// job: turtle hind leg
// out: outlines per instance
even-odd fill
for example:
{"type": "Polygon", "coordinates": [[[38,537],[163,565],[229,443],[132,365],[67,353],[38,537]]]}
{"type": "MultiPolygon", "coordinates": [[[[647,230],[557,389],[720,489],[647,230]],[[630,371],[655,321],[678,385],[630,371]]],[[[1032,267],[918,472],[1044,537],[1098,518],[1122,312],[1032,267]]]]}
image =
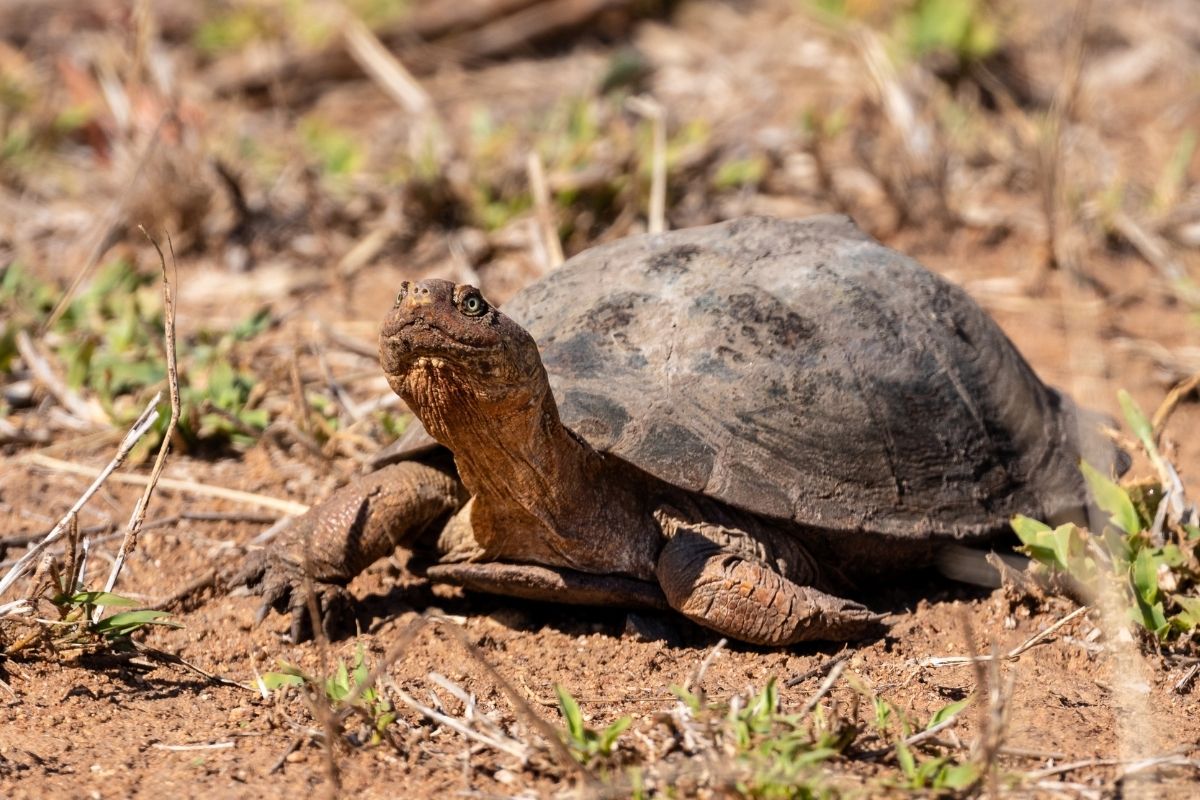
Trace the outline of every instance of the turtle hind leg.
{"type": "Polygon", "coordinates": [[[754,644],[780,646],[810,640],[853,640],[867,637],[881,630],[881,618],[862,605],[795,582],[763,562],[749,559],[712,541],[692,525],[680,525],[664,547],[657,563],[657,576],[669,604],[679,612],[701,625],[736,639],[754,644]]]}

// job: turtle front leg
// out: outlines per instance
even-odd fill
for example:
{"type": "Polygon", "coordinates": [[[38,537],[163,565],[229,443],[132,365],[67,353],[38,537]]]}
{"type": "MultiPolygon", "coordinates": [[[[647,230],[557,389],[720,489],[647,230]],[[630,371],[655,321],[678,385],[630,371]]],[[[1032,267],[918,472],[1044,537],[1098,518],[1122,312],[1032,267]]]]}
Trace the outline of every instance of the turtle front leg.
{"type": "Polygon", "coordinates": [[[402,545],[409,545],[464,504],[465,492],[455,475],[420,462],[402,462],[356,478],[294,521],[277,539],[263,549],[248,554],[244,563],[226,581],[229,586],[245,585],[258,591],[265,600],[257,618],[261,620],[271,607],[292,615],[291,635],[294,642],[310,637],[313,626],[304,587],[310,578],[325,632],[332,633],[347,615],[352,601],[344,586],[367,567],[402,545]]]}
{"type": "Polygon", "coordinates": [[[768,561],[750,557],[736,549],[712,540],[728,537],[729,529],[719,528],[717,537],[705,536],[703,524],[677,522],[658,559],[656,573],[669,605],[699,624],[741,641],[759,645],[780,646],[810,640],[850,640],[863,638],[879,628],[880,617],[862,605],[795,582],[772,566],[768,561]]]}

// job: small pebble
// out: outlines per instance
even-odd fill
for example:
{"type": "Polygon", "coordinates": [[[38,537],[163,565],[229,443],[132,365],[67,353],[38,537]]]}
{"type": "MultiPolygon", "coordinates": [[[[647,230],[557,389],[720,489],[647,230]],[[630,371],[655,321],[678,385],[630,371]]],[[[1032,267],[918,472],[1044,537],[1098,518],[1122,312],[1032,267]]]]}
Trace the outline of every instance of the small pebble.
{"type": "Polygon", "coordinates": [[[234,708],[229,712],[228,721],[235,724],[251,719],[254,715],[254,709],[246,705],[242,705],[234,708]]]}

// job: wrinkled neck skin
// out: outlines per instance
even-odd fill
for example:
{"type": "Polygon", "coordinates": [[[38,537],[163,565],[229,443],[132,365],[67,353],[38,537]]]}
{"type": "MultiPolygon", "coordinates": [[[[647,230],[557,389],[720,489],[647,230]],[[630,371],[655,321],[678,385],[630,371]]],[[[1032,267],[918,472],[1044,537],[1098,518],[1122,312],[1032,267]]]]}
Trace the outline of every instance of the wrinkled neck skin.
{"type": "Polygon", "coordinates": [[[620,469],[562,426],[543,366],[538,362],[535,373],[522,383],[469,387],[446,361],[430,356],[416,361],[396,388],[433,437],[453,452],[461,478],[474,499],[471,520],[475,538],[489,559],[539,563],[598,573],[620,572],[643,578],[651,577],[658,544],[657,527],[620,469]]]}

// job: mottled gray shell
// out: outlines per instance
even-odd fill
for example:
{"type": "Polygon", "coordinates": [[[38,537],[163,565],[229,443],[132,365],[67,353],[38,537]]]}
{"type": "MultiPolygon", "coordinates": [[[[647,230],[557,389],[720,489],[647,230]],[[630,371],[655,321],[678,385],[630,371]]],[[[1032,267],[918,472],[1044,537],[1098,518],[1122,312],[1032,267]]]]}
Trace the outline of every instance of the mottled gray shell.
{"type": "Polygon", "coordinates": [[[660,479],[756,513],[833,530],[855,530],[907,537],[934,534],[965,536],[993,531],[1015,512],[1048,515],[1080,507],[1074,405],[1042,384],[998,327],[966,294],[912,260],[871,240],[847,218],[828,216],[792,221],[759,218],[618,241],[580,254],[514,298],[503,310],[529,330],[539,345],[564,422],[597,449],[623,458],[660,479]]]}

